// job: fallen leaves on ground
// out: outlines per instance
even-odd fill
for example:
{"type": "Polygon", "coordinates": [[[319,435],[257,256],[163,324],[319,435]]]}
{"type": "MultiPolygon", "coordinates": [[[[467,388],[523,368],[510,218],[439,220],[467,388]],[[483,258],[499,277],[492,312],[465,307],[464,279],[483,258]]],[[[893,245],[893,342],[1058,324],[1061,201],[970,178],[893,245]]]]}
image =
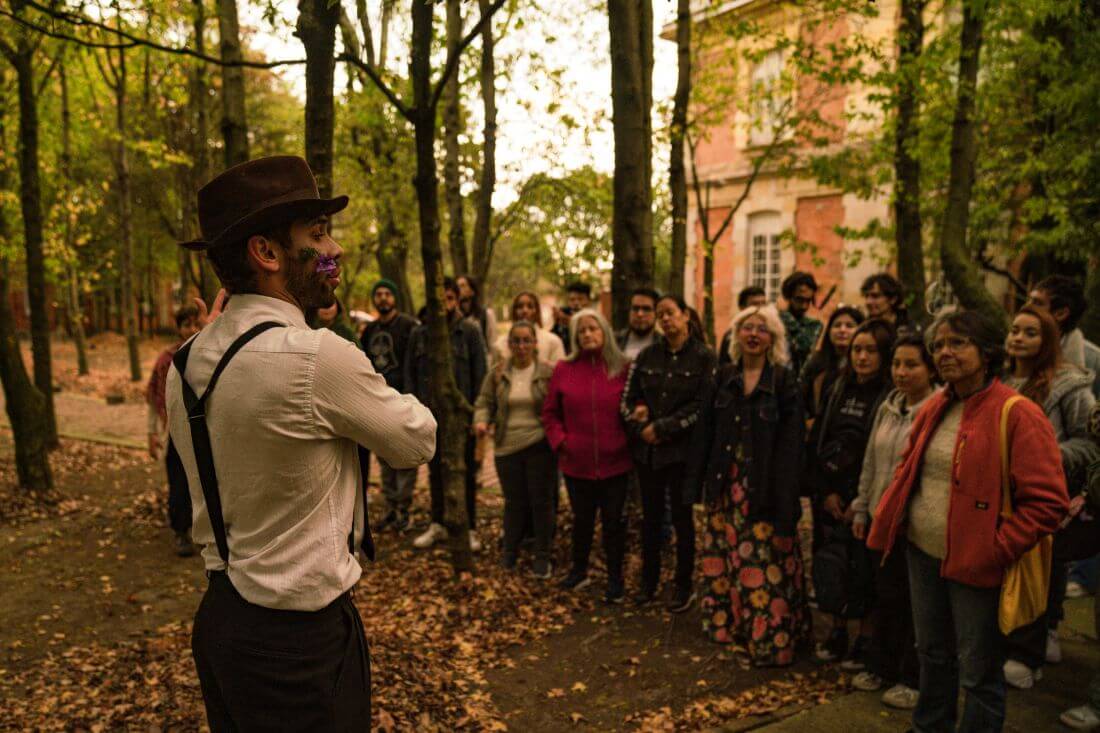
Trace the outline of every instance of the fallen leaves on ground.
{"type": "Polygon", "coordinates": [[[810,674],[792,673],[786,677],[744,690],[736,694],[702,698],[692,702],[676,715],[668,706],[655,711],[627,716],[624,723],[636,725],[638,730],[648,732],[694,730],[713,726],[723,721],[771,714],[795,705],[815,705],[827,703],[834,695],[848,691],[847,677],[832,677],[826,673],[814,672],[810,674]]]}

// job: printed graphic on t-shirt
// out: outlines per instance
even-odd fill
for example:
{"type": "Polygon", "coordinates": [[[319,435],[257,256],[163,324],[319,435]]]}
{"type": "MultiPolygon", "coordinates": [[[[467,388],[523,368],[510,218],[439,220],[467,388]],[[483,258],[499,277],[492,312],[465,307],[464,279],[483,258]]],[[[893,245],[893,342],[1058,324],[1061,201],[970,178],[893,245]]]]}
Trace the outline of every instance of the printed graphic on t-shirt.
{"type": "Polygon", "coordinates": [[[399,361],[396,354],[394,341],[389,332],[382,330],[377,330],[370,336],[368,344],[368,355],[376,371],[380,374],[384,375],[400,367],[399,361]]]}

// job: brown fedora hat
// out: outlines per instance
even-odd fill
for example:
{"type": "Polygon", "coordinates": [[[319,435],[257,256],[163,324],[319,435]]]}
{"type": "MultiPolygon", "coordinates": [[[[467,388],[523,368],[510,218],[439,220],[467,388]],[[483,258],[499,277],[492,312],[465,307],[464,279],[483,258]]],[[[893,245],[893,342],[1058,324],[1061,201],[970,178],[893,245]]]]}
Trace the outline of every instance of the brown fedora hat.
{"type": "Polygon", "coordinates": [[[234,243],[296,218],[310,218],[337,213],[346,207],[349,200],[346,195],[324,200],[320,197],[314,176],[305,160],[297,156],[271,156],[242,163],[228,169],[203,186],[198,193],[198,211],[202,239],[179,243],[184,247],[197,251],[234,243]]]}

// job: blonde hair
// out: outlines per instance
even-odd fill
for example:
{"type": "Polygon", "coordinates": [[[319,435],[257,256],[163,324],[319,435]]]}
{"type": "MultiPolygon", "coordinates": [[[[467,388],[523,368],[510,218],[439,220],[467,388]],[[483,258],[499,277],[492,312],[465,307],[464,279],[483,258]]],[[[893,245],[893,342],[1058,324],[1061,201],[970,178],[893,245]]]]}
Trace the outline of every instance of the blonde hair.
{"type": "Polygon", "coordinates": [[[772,337],[772,344],[766,355],[767,360],[774,365],[786,365],[789,361],[789,353],[785,329],[776,306],[770,304],[763,306],[751,306],[740,311],[734,316],[731,326],[732,336],[730,340],[729,353],[731,360],[734,364],[739,363],[741,356],[741,346],[738,336],[738,332],[741,326],[749,317],[758,316],[763,319],[768,330],[772,337]]]}
{"type": "Polygon", "coordinates": [[[604,338],[604,343],[601,354],[604,363],[609,376],[616,376],[623,370],[629,361],[619,348],[610,325],[604,316],[597,310],[590,308],[585,308],[572,315],[569,325],[569,334],[571,349],[564,361],[575,361],[579,356],[581,352],[578,342],[577,333],[579,321],[583,318],[588,317],[593,319],[602,331],[604,338]]]}

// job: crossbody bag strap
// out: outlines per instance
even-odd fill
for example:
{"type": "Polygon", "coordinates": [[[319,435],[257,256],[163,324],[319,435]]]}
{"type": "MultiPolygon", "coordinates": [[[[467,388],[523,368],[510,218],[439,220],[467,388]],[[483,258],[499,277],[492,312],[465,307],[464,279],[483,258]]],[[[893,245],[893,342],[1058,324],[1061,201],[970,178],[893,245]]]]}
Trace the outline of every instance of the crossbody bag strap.
{"type": "Polygon", "coordinates": [[[197,395],[185,377],[187,362],[194,338],[179,349],[172,360],[179,373],[197,467],[203,495],[219,555],[228,567],[229,555],[227,532],[224,520],[210,438],[205,413],[206,403],[223,371],[236,354],[249,342],[267,330],[285,325],[275,322],[264,322],[253,327],[239,336],[224,353],[214,369],[206,389],[201,397],[197,395]]]}
{"type": "Polygon", "coordinates": [[[1025,398],[1019,394],[1009,397],[1003,405],[1000,418],[999,433],[999,444],[1001,467],[1002,501],[1001,510],[1001,516],[1006,519],[1012,516],[1010,465],[1010,453],[1008,443],[1008,420],[1011,409],[1018,401],[1025,398]]]}

